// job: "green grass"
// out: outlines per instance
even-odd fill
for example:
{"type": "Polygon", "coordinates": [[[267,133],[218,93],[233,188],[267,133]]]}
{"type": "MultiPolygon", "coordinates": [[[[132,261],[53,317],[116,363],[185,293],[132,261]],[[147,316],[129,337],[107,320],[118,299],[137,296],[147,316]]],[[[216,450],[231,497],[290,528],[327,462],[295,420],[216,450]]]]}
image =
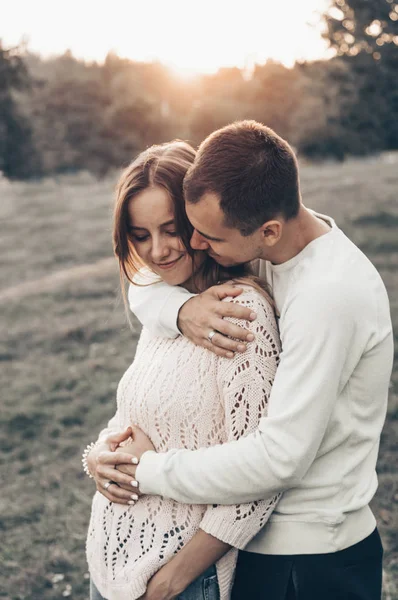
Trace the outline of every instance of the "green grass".
{"type": "MultiPolygon", "coordinates": [[[[84,546],[94,484],[81,472],[80,454],[85,445],[96,437],[98,431],[113,413],[117,382],[133,358],[139,329],[136,321],[133,333],[128,327],[118,293],[117,266],[90,272],[52,285],[43,285],[43,278],[67,268],[111,257],[111,215],[113,179],[99,183],[85,174],[30,184],[0,182],[2,233],[0,243],[0,305],[3,333],[0,344],[2,406],[0,420],[0,476],[2,483],[0,502],[0,598],[11,600],[42,600],[66,597],[83,600],[88,597],[84,546]],[[1,294],[11,286],[17,290],[11,299],[1,301],[1,294]]],[[[380,271],[388,289],[396,335],[398,331],[398,208],[396,197],[398,178],[397,163],[379,158],[338,164],[307,165],[302,168],[302,185],[305,204],[333,216],[346,233],[365,251],[380,271]]],[[[389,412],[382,439],[378,469],[380,485],[373,504],[385,545],[386,600],[398,599],[398,481],[393,468],[397,461],[398,417],[398,371],[396,362],[392,382],[389,412]]]]}

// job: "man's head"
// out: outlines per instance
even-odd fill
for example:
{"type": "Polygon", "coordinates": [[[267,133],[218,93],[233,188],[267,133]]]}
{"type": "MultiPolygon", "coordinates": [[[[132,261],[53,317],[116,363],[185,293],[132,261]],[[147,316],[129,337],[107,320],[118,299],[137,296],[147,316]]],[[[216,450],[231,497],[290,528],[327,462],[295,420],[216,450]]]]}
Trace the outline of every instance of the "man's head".
{"type": "Polygon", "coordinates": [[[258,257],[267,258],[281,238],[284,223],[296,217],[301,204],[297,161],[289,144],[268,127],[254,121],[244,121],[229,125],[211,134],[201,145],[194,163],[190,168],[184,181],[184,187],[187,215],[195,229],[191,242],[192,247],[199,249],[208,249],[210,255],[222,264],[229,265],[248,261],[258,257]]]}

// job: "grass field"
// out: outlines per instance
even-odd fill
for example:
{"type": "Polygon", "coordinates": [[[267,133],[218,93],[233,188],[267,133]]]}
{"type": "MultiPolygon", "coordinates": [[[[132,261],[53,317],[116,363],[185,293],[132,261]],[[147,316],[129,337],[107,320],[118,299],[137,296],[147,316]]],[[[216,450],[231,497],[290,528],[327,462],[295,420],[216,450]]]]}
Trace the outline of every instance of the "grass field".
{"type": "MultiPolygon", "coordinates": [[[[115,392],[119,379],[133,358],[140,326],[134,321],[134,332],[128,328],[119,296],[116,265],[111,258],[111,212],[113,180],[98,182],[85,173],[31,184],[0,182],[0,262],[1,359],[0,504],[0,598],[10,600],[46,600],[67,597],[79,600],[88,599],[88,583],[84,549],[93,485],[81,470],[81,451],[114,412],[115,392]]],[[[385,155],[381,158],[335,164],[306,165],[301,169],[304,204],[333,216],[346,233],[364,250],[380,271],[389,292],[397,346],[398,318],[398,155],[385,155]]],[[[378,469],[380,486],[373,504],[385,545],[385,600],[398,600],[398,479],[396,474],[398,427],[398,371],[396,362],[391,387],[389,412],[382,439],[378,469]]]]}

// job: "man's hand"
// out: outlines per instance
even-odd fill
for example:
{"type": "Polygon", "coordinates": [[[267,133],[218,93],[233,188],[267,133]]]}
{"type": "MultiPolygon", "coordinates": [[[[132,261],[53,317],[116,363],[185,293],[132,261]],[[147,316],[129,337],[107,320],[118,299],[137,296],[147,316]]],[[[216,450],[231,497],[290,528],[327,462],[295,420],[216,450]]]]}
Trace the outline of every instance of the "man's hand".
{"type": "Polygon", "coordinates": [[[213,286],[201,294],[190,299],[180,309],[177,323],[181,332],[194,343],[207,349],[222,357],[232,358],[235,352],[242,352],[246,351],[246,345],[236,340],[247,342],[253,341],[254,335],[243,328],[224,320],[225,316],[250,321],[255,319],[256,315],[252,310],[235,303],[220,301],[227,297],[235,297],[241,294],[243,290],[230,284],[223,285],[213,286]],[[210,342],[208,336],[211,331],[217,331],[210,342]]]}
{"type": "MultiPolygon", "coordinates": [[[[136,495],[141,496],[138,484],[135,479],[136,471],[137,466],[143,454],[148,451],[156,451],[149,437],[135,424],[132,428],[132,440],[127,444],[123,446],[119,446],[116,450],[115,454],[121,453],[122,455],[131,454],[131,460],[115,466],[116,470],[132,478],[135,483],[137,484],[134,491],[136,495]]],[[[128,485],[127,488],[123,483],[122,487],[128,490],[128,485]]]]}

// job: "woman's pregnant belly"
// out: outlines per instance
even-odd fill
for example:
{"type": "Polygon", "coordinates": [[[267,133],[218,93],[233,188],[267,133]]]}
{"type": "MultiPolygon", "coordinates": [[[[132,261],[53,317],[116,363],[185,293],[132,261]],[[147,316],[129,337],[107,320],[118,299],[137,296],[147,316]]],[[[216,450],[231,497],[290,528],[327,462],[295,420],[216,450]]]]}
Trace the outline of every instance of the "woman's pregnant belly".
{"type": "Polygon", "coordinates": [[[136,577],[148,579],[192,538],[199,528],[206,506],[181,504],[161,497],[144,496],[133,506],[117,504],[109,501],[98,491],[93,498],[92,509],[87,541],[87,558],[90,570],[100,573],[110,581],[123,583],[136,577]]]}

